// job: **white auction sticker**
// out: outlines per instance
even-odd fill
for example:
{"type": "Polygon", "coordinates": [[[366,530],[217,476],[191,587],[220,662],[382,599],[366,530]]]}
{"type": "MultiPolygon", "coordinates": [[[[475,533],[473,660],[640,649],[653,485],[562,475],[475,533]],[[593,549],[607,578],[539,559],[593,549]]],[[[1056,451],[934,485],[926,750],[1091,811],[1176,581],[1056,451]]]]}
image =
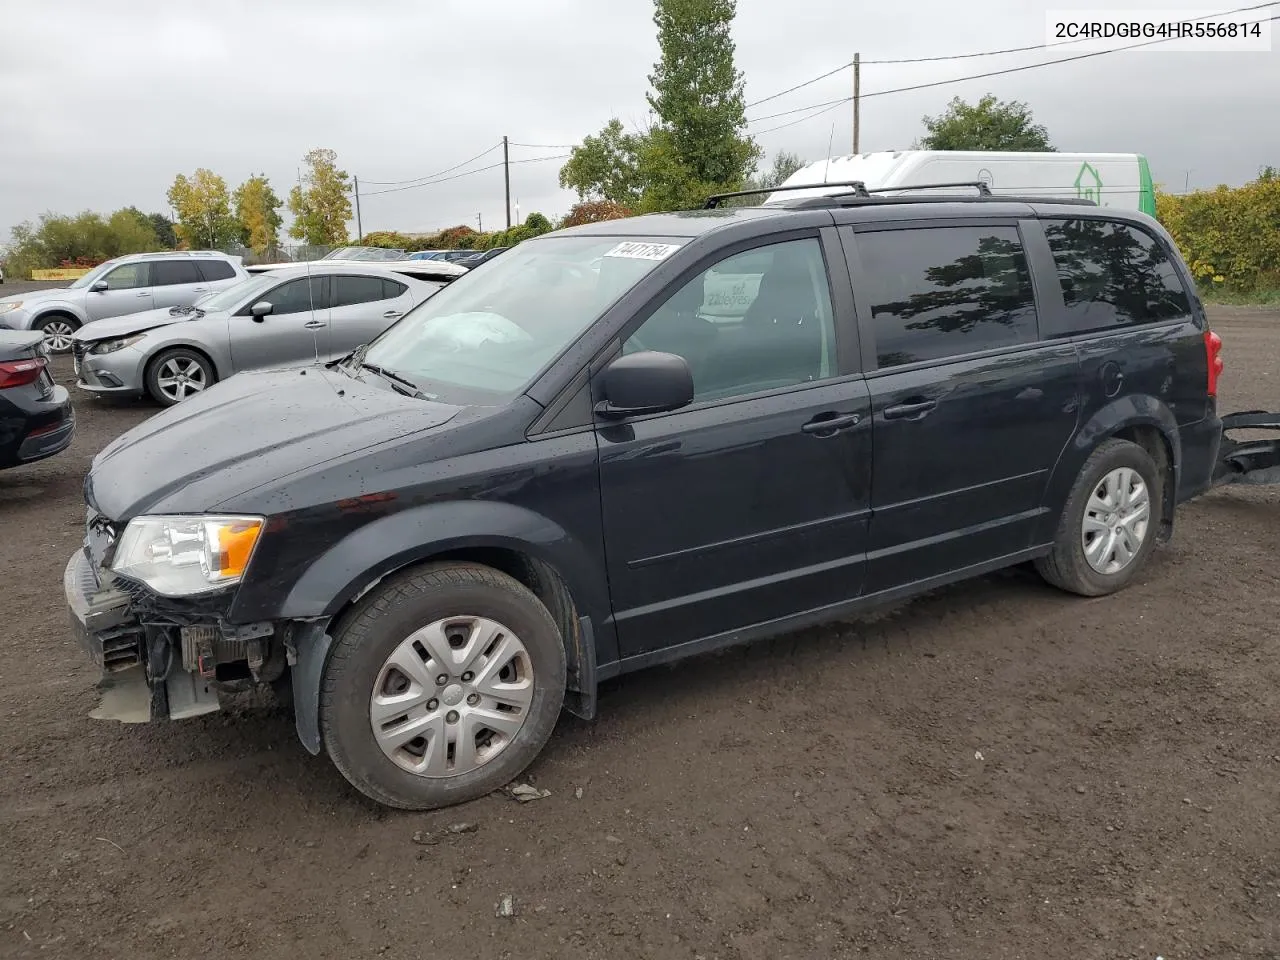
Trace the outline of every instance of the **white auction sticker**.
{"type": "Polygon", "coordinates": [[[648,242],[631,241],[619,243],[603,256],[612,257],[662,261],[679,249],[680,245],[648,242]]]}
{"type": "Polygon", "coordinates": [[[1230,13],[1182,9],[1163,10],[1155,9],[1074,9],[1070,10],[1051,10],[1046,13],[1046,48],[1065,47],[1071,52],[1083,52],[1131,49],[1144,52],[1263,52],[1272,50],[1272,25],[1267,8],[1230,13]]]}

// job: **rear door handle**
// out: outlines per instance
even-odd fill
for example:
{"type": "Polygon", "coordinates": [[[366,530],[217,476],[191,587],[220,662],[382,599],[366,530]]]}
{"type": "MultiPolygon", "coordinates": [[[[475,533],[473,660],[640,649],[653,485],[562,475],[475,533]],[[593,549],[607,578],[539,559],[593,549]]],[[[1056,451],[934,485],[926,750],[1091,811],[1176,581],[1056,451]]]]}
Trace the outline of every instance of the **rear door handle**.
{"type": "Polygon", "coordinates": [[[921,419],[937,407],[937,400],[917,400],[885,408],[883,415],[886,420],[899,419],[921,419]]]}
{"type": "Polygon", "coordinates": [[[304,327],[308,329],[319,329],[324,327],[327,325],[325,321],[317,320],[312,320],[305,323],[304,327]]]}
{"type": "Polygon", "coordinates": [[[820,415],[802,425],[803,432],[823,437],[833,436],[840,431],[856,425],[860,422],[861,416],[856,413],[842,415],[828,416],[824,417],[820,415]]]}
{"type": "Polygon", "coordinates": [[[401,311],[390,310],[383,313],[382,317],[389,319],[395,319],[400,317],[403,315],[401,311]]]}
{"type": "Polygon", "coordinates": [[[150,291],[143,291],[136,294],[137,298],[146,298],[152,295],[150,291]]]}
{"type": "Polygon", "coordinates": [[[205,287],[195,287],[192,292],[199,293],[207,293],[209,288],[205,287]]]}

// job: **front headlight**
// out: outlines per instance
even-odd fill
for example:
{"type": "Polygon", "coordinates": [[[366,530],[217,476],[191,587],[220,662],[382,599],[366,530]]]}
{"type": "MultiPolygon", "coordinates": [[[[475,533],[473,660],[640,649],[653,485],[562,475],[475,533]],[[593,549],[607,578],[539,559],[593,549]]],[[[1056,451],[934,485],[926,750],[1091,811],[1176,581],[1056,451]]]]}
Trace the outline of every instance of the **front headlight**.
{"type": "Polygon", "coordinates": [[[204,593],[232,585],[241,580],[264,526],[264,518],[247,516],[144,516],[131,520],[121,538],[112,563],[114,571],[142,582],[158,594],[174,597],[204,593]]]}
{"type": "Polygon", "coordinates": [[[133,345],[144,339],[146,333],[139,333],[128,337],[95,342],[90,348],[89,352],[95,355],[109,354],[133,345]]]}
{"type": "Polygon", "coordinates": [[[5,314],[17,310],[22,307],[22,301],[15,301],[17,302],[0,303],[0,314],[5,314]]]}

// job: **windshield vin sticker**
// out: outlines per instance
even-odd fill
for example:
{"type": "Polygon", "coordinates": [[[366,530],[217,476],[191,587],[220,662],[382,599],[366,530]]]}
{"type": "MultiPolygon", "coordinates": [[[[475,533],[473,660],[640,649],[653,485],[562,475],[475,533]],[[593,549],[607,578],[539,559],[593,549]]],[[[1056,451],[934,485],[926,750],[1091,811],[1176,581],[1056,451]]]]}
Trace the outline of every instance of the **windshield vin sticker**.
{"type": "Polygon", "coordinates": [[[603,256],[612,257],[651,260],[658,261],[663,260],[679,249],[679,245],[647,242],[621,242],[603,256]]]}

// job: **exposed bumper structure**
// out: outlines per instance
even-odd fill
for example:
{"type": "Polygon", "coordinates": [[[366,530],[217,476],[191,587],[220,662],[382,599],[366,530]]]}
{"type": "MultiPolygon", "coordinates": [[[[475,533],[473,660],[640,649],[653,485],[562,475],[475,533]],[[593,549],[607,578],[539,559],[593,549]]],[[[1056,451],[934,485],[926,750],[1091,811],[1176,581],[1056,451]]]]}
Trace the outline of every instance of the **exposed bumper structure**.
{"type": "Polygon", "coordinates": [[[1262,485],[1280,483],[1280,436],[1263,437],[1259,439],[1237,440],[1229,435],[1229,431],[1244,430],[1256,430],[1280,433],[1280,413],[1257,411],[1245,411],[1222,417],[1222,438],[1217,465],[1213,478],[1213,486],[1232,484],[1262,485]]]}

